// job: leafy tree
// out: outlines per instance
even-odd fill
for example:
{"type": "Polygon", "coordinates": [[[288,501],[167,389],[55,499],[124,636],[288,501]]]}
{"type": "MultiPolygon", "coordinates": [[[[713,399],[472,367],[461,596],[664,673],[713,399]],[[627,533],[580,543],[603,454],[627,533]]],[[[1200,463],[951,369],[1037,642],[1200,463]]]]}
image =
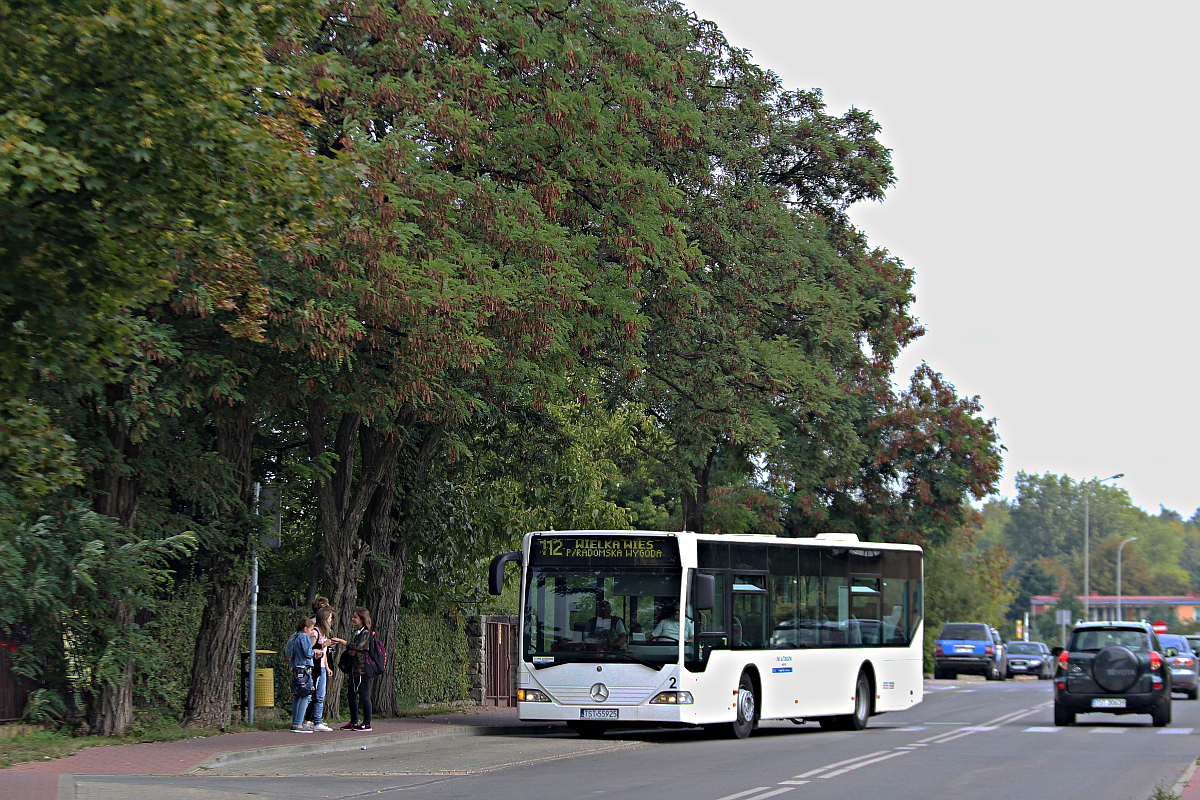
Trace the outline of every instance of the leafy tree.
{"type": "Polygon", "coordinates": [[[203,262],[204,284],[219,303],[241,284],[241,253],[265,234],[280,238],[299,221],[311,218],[317,189],[307,156],[295,135],[302,110],[289,100],[287,73],[269,64],[262,44],[303,19],[311,6],[301,1],[259,5],[153,0],[114,0],[101,8],[84,0],[66,0],[53,4],[0,2],[0,50],[13,55],[0,66],[0,219],[0,259],[7,267],[0,274],[0,382],[19,393],[38,371],[103,366],[128,347],[121,309],[163,299],[180,265],[179,255],[191,255],[203,262]]]}
{"type": "Polygon", "coordinates": [[[1002,547],[984,544],[974,529],[965,527],[960,529],[942,545],[931,547],[926,551],[925,574],[925,649],[927,670],[932,668],[932,646],[945,621],[976,621],[999,627],[1014,596],[1013,589],[1003,576],[1011,561],[1002,547]]]}
{"type": "Polygon", "coordinates": [[[152,606],[157,589],[166,578],[169,560],[191,551],[196,541],[189,532],[161,539],[137,537],[110,517],[94,512],[81,503],[68,501],[54,512],[26,522],[0,517],[0,626],[24,638],[16,659],[16,672],[36,679],[52,693],[44,712],[61,719],[74,703],[74,691],[81,692],[90,729],[101,735],[123,734],[131,722],[133,677],[137,670],[154,661],[150,640],[133,620],[138,609],[152,606]]]}

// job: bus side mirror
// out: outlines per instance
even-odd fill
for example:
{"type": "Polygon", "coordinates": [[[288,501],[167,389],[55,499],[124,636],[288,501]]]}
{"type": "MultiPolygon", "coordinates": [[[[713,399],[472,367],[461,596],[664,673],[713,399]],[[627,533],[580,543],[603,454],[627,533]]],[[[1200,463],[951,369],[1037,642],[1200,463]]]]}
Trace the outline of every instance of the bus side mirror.
{"type": "Polygon", "coordinates": [[[692,575],[691,598],[691,605],[696,610],[712,610],[715,606],[716,584],[715,575],[696,573],[692,575]]]}
{"type": "Polygon", "coordinates": [[[489,594],[494,595],[499,595],[503,593],[504,571],[505,564],[511,561],[519,565],[523,562],[521,552],[514,551],[500,554],[492,559],[489,569],[489,594]]]}

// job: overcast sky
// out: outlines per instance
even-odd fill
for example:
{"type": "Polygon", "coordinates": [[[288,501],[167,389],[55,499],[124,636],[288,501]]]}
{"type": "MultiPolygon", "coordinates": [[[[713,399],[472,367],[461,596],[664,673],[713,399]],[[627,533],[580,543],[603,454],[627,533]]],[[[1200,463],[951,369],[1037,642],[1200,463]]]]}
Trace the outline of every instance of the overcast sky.
{"type": "Polygon", "coordinates": [[[851,216],[876,245],[886,248],[916,271],[916,313],[929,332],[906,352],[899,366],[902,384],[922,359],[948,378],[962,395],[978,395],[1007,449],[1000,495],[1012,499],[1016,472],[1067,474],[1080,481],[1125,472],[1114,484],[1128,489],[1135,504],[1156,515],[1161,505],[1189,517],[1199,508],[1196,339],[1198,278],[1194,237],[1200,169],[1197,146],[1200,4],[1181,2],[1010,2],[1002,4],[881,0],[684,0],[688,8],[716,23],[733,45],[750,49],[754,62],[777,73],[789,89],[822,88],[830,113],[842,114],[850,106],[871,111],[882,127],[881,141],[892,150],[898,181],[882,204],[858,205],[851,216]]]}

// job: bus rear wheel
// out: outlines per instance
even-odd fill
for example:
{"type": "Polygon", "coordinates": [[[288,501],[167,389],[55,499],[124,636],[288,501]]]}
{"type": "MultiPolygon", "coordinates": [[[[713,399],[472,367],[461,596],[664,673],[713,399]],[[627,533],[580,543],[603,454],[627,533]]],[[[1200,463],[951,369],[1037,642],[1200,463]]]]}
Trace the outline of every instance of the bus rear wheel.
{"type": "Polygon", "coordinates": [[[743,672],[739,681],[736,706],[736,720],[728,724],[728,734],[738,739],[746,739],[758,725],[758,704],[754,682],[748,674],[743,672]]]}
{"type": "Polygon", "coordinates": [[[855,686],[854,709],[850,714],[839,715],[830,717],[823,717],[818,720],[822,729],[851,731],[864,730],[867,726],[871,709],[871,688],[870,681],[865,672],[860,670],[857,677],[855,686]]]}

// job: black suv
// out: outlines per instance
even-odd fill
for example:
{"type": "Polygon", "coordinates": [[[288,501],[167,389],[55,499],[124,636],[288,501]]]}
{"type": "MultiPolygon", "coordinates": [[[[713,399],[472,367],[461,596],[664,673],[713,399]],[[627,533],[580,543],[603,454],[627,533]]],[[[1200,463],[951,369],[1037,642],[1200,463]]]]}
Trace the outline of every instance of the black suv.
{"type": "Polygon", "coordinates": [[[1170,674],[1158,638],[1149,625],[1143,622],[1082,622],[1074,628],[1066,650],[1056,648],[1052,651],[1058,655],[1058,668],[1055,676],[1054,725],[1065,726],[1073,724],[1077,713],[1150,714],[1154,725],[1161,728],[1171,721],[1170,674]]]}

